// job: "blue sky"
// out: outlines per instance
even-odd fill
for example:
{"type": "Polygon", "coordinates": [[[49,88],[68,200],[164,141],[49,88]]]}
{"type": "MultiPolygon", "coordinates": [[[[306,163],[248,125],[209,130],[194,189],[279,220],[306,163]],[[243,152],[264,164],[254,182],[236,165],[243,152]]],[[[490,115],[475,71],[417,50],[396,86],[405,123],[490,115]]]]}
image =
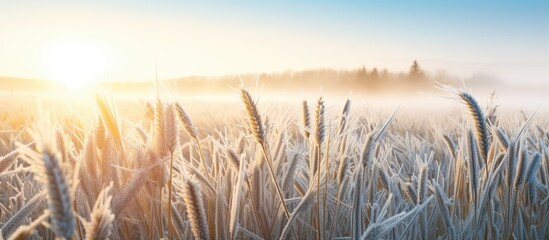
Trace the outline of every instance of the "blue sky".
{"type": "Polygon", "coordinates": [[[140,80],[152,78],[156,59],[161,76],[166,78],[188,75],[217,75],[243,72],[276,71],[325,67],[342,68],[353,68],[361,66],[386,68],[396,71],[405,71],[413,59],[417,59],[429,71],[444,69],[455,75],[488,74],[509,81],[547,82],[549,75],[549,1],[341,1],[267,1],[198,2],[170,1],[96,1],[92,3],[68,1],[31,2],[27,1],[10,1],[1,4],[0,13],[0,75],[40,78],[48,78],[48,71],[44,64],[48,57],[38,56],[50,45],[60,42],[78,41],[99,46],[114,63],[100,75],[102,79],[140,80]]]}

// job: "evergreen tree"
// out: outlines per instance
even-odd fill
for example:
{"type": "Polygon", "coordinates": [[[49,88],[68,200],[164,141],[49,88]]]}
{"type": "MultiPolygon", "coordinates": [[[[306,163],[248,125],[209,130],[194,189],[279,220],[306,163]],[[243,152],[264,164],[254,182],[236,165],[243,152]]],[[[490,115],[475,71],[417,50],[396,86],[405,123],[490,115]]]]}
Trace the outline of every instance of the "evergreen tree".
{"type": "Polygon", "coordinates": [[[370,74],[371,81],[372,80],[378,80],[379,78],[379,76],[377,68],[373,68],[373,69],[370,74]]]}
{"type": "Polygon", "coordinates": [[[409,72],[409,77],[413,79],[418,79],[423,78],[425,77],[424,73],[422,69],[419,65],[416,60],[414,60],[409,72]]]}
{"type": "Polygon", "coordinates": [[[368,72],[367,71],[364,65],[363,67],[358,69],[357,74],[357,79],[360,81],[365,81],[367,77],[368,72]]]}

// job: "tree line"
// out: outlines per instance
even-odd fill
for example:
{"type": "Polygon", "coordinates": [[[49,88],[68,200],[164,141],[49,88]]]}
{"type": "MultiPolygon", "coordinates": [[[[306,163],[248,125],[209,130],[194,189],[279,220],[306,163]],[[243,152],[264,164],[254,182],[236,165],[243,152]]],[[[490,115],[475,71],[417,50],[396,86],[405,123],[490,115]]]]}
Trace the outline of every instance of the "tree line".
{"type": "MultiPolygon", "coordinates": [[[[317,90],[320,86],[330,90],[353,91],[408,90],[425,89],[432,86],[435,80],[441,82],[445,82],[449,83],[453,80],[446,75],[426,73],[415,59],[407,72],[393,72],[386,69],[380,69],[376,67],[369,68],[365,66],[353,69],[339,70],[337,69],[325,68],[297,71],[290,71],[270,73],[229,75],[217,77],[192,76],[164,81],[168,86],[172,86],[185,91],[231,91],[232,88],[237,87],[242,83],[248,86],[254,86],[257,82],[266,89],[275,90],[293,90],[297,88],[312,89],[317,90]]],[[[115,90],[129,91],[136,90],[149,90],[154,83],[152,82],[128,82],[122,83],[108,83],[115,90]]]]}

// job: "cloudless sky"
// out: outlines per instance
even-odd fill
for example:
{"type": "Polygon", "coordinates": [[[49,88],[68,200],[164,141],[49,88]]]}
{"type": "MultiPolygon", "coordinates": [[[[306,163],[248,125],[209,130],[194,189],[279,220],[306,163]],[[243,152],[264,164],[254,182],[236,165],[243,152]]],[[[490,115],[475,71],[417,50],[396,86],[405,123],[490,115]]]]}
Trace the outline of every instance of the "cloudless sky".
{"type": "Polygon", "coordinates": [[[488,74],[507,81],[541,83],[549,83],[549,1],[363,1],[223,1],[40,1],[0,1],[0,75],[31,78],[48,78],[48,62],[51,58],[53,46],[73,42],[94,46],[105,63],[100,76],[104,80],[142,80],[154,78],[156,60],[161,79],[191,75],[218,75],[240,73],[284,71],[290,69],[298,70],[324,67],[352,69],[362,66],[384,68],[395,71],[406,71],[413,60],[417,59],[426,70],[433,72],[444,69],[456,76],[468,76],[476,74],[488,74]]]}

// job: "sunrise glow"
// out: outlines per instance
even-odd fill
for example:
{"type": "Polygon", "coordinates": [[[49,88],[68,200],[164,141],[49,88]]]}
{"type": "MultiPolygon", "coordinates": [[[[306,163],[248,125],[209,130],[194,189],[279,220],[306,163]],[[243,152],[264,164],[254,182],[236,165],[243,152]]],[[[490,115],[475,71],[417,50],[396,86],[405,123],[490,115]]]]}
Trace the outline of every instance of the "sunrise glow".
{"type": "Polygon", "coordinates": [[[44,67],[48,73],[48,78],[67,88],[76,89],[81,89],[93,85],[100,80],[101,74],[106,68],[109,62],[108,55],[100,46],[85,42],[71,41],[54,43],[47,47],[43,59],[43,63],[44,67]]]}

